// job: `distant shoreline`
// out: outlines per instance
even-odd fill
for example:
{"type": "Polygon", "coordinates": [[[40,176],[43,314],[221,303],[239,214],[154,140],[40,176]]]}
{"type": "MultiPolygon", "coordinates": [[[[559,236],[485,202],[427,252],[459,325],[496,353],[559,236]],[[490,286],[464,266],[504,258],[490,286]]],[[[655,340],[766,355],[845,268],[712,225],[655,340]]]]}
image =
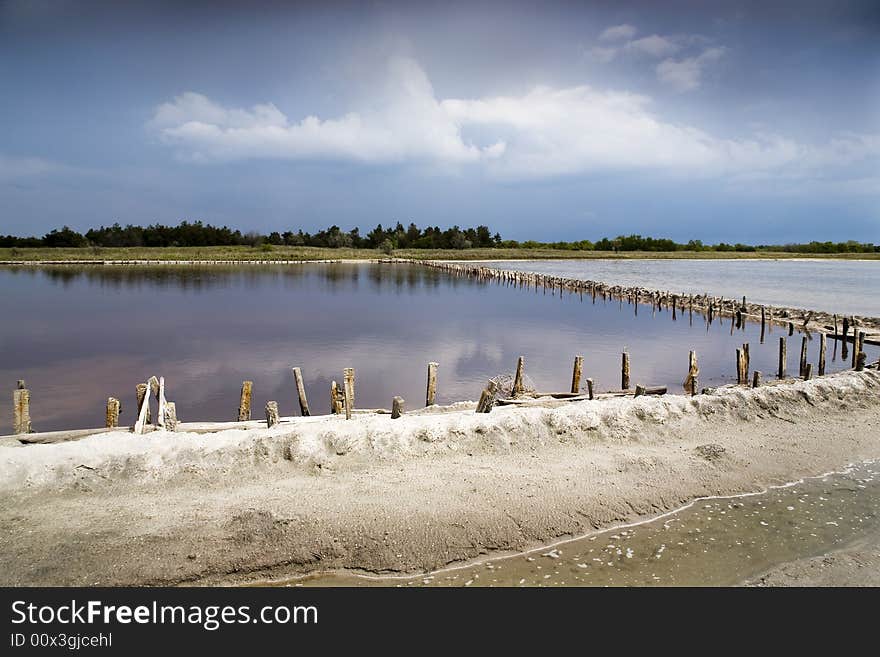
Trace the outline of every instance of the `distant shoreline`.
{"type": "Polygon", "coordinates": [[[388,259],[421,261],[426,260],[494,261],[515,260],[627,260],[631,259],[764,260],[778,260],[782,259],[815,260],[880,261],[880,253],[828,253],[697,251],[673,251],[669,252],[635,251],[620,252],[514,248],[432,249],[396,249],[390,255],[374,249],[273,246],[269,249],[258,247],[151,247],[49,248],[0,248],[0,265],[7,266],[21,265],[90,264],[183,264],[209,262],[221,264],[235,264],[256,262],[273,263],[384,260],[388,259]]]}

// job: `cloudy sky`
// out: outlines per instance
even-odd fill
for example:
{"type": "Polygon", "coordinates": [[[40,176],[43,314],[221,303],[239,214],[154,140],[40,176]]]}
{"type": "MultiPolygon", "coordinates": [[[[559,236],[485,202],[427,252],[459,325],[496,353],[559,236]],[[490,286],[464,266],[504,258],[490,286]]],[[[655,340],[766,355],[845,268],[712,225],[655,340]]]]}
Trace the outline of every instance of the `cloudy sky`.
{"type": "Polygon", "coordinates": [[[513,239],[572,240],[635,232],[684,240],[763,242],[853,239],[880,242],[880,6],[875,2],[585,2],[255,3],[120,3],[0,0],[0,233],[39,234],[64,223],[80,229],[107,223],[175,223],[184,217],[262,231],[416,221],[419,225],[486,224],[513,239]]]}

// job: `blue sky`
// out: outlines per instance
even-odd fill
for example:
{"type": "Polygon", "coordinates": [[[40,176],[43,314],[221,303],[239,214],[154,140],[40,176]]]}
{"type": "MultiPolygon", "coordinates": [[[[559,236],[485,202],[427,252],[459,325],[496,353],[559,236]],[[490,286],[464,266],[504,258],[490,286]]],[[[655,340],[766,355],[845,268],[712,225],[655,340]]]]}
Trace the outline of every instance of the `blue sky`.
{"type": "Polygon", "coordinates": [[[264,231],[414,221],[421,225],[489,225],[509,238],[574,240],[635,232],[684,240],[763,242],[853,239],[880,242],[880,7],[876,2],[778,3],[761,2],[483,3],[188,3],[118,3],[0,0],[0,233],[39,234],[65,223],[79,229],[110,223],[175,223],[183,218],[264,231]]]}

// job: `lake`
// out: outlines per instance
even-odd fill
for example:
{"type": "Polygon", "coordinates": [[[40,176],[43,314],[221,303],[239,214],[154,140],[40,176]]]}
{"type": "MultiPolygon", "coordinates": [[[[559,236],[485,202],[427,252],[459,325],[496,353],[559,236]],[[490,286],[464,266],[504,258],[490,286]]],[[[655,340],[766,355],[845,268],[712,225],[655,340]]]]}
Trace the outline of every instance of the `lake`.
{"type": "Polygon", "coordinates": [[[779,260],[731,259],[692,260],[688,259],[591,259],[586,260],[512,261],[485,262],[486,266],[558,276],[695,294],[707,293],[728,298],[747,296],[749,301],[760,304],[804,308],[840,314],[880,317],[880,298],[876,293],[880,285],[880,260],[783,259],[779,260]]]}
{"type": "MultiPolygon", "coordinates": [[[[424,406],[427,362],[439,362],[437,403],[477,399],[489,376],[513,372],[518,355],[525,356],[526,373],[540,390],[568,391],[574,355],[584,355],[584,377],[593,377],[598,390],[620,389],[620,351],[627,350],[631,355],[632,384],[665,385],[674,393],[681,393],[690,349],[698,351],[701,387],[735,381],[735,348],[750,342],[752,367],[771,379],[776,370],[778,337],[787,334],[781,327],[771,327],[762,346],[758,323],[733,332],[729,316],[707,325],[703,315],[680,313],[674,322],[670,310],[653,311],[649,303],[636,309],[624,302],[523,289],[462,277],[415,265],[357,264],[122,266],[1,267],[0,378],[9,394],[0,411],[0,434],[12,433],[11,393],[17,379],[25,379],[31,392],[31,414],[34,431],[102,427],[107,396],[119,397],[123,404],[122,425],[135,421],[135,386],[152,375],[165,376],[168,399],[176,402],[181,421],[236,420],[241,381],[254,381],[254,418],[262,418],[266,400],[278,400],[282,415],[299,414],[291,367],[301,366],[313,415],[328,412],[330,380],[341,381],[343,367],[356,368],[356,404],[362,408],[390,407],[393,395],[403,396],[409,409],[424,406]]],[[[800,334],[789,338],[788,371],[797,375],[800,334]]],[[[829,372],[848,366],[828,341],[829,372]]],[[[811,336],[810,361],[817,362],[818,340],[811,336]]],[[[867,346],[869,363],[877,359],[879,348],[867,346]]]]}

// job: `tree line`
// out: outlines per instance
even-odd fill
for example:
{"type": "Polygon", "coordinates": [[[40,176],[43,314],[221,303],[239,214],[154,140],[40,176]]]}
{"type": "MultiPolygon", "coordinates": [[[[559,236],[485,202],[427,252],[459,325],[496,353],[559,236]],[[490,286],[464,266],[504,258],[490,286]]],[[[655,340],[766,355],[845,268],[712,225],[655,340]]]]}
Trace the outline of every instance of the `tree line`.
{"type": "Polygon", "coordinates": [[[379,249],[387,253],[397,249],[436,249],[505,248],[608,251],[613,252],[643,251],[652,252],[688,251],[745,252],[769,251],[799,253],[880,253],[880,245],[854,241],[764,245],[730,244],[726,243],[706,244],[699,240],[678,243],[670,239],[646,237],[636,234],[611,238],[604,237],[595,242],[589,240],[551,242],[504,240],[498,232],[493,233],[487,226],[464,228],[456,226],[443,230],[437,226],[422,228],[411,222],[406,228],[400,222],[386,228],[380,224],[362,236],[358,227],[346,231],[335,225],[312,234],[301,230],[275,231],[265,234],[230,229],[226,226],[218,227],[198,222],[181,221],[177,226],[154,224],[145,227],[129,224],[123,227],[118,223],[91,229],[82,234],[66,226],[37,237],[0,236],[0,247],[12,248],[159,247],[257,246],[307,246],[314,247],[379,249]]]}

